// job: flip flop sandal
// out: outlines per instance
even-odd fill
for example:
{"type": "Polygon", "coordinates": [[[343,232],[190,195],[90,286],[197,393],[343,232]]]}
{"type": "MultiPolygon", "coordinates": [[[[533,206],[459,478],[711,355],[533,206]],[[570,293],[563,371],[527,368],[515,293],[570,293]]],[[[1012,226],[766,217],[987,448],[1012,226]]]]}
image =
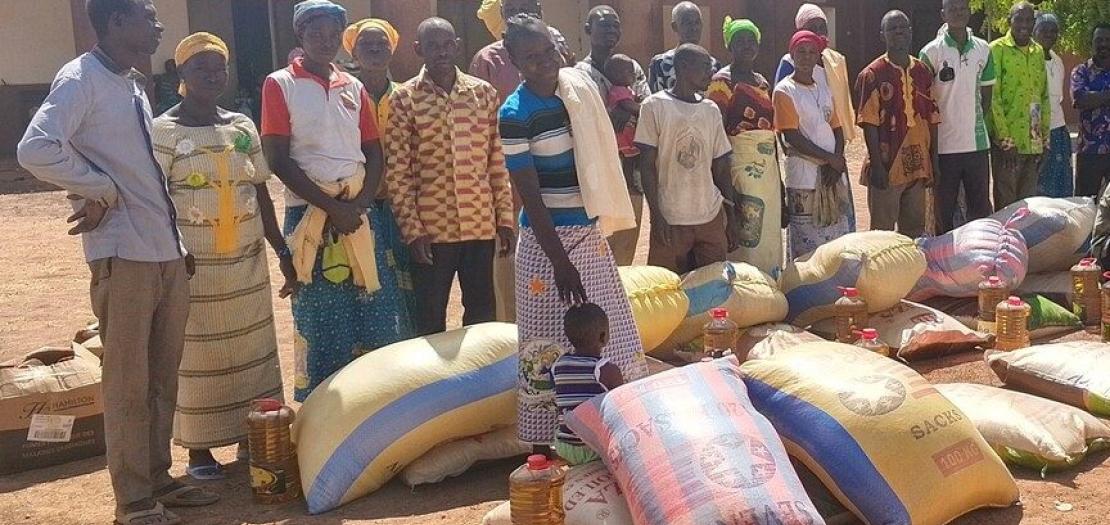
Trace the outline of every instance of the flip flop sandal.
{"type": "Polygon", "coordinates": [[[163,494],[157,495],[154,498],[168,507],[196,507],[207,506],[216,503],[221,497],[217,494],[198,487],[183,484],[170,490],[163,494]]]}
{"type": "Polygon", "coordinates": [[[151,509],[133,512],[125,514],[114,521],[115,525],[178,525],[182,522],[180,517],[173,513],[167,510],[161,502],[157,502],[155,506],[151,509]]]}
{"type": "Polygon", "coordinates": [[[226,478],[226,474],[223,465],[218,464],[211,464],[195,466],[187,466],[186,473],[194,479],[202,481],[221,480],[226,478]]]}

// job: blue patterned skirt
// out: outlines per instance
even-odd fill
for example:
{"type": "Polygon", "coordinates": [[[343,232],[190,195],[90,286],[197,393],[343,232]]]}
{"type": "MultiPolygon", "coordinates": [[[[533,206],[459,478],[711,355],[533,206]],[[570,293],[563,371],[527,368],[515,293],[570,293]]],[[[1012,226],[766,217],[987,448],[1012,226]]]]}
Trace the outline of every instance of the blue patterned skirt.
{"type": "MultiPolygon", "coordinates": [[[[398,263],[407,260],[407,247],[400,257],[396,250],[400,237],[391,210],[376,203],[368,212],[375,232],[375,252],[381,289],[369,295],[349,280],[335,284],[322,276],[322,251],[318,253],[311,283],[302,286],[291,302],[295,331],[294,352],[295,356],[294,399],[300,403],[326,378],[360,356],[375,349],[413,337],[414,331],[411,315],[412,287],[407,270],[398,263]]],[[[287,207],[285,218],[284,233],[290,235],[306,212],[307,206],[287,207]]]]}
{"type": "Polygon", "coordinates": [[[1072,164],[1072,147],[1070,135],[1067,126],[1063,126],[1050,131],[1050,149],[1043,157],[1038,182],[1038,195],[1050,197],[1069,197],[1073,195],[1074,179],[1072,164]]]}

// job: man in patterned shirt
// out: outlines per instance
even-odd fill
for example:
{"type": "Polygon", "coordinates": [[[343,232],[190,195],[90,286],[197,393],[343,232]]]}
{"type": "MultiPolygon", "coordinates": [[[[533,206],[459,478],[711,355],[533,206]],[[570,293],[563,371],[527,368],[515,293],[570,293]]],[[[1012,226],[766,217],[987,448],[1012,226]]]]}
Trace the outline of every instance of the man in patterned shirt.
{"type": "Polygon", "coordinates": [[[999,210],[1012,203],[1036,194],[1040,160],[1049,136],[1050,112],[1047,76],[1043,48],[1031,39],[1035,18],[1034,6],[1027,2],[1019,2],[1012,7],[1010,13],[1010,32],[990,44],[992,60],[996,69],[997,82],[988,120],[988,126],[993,143],[992,154],[992,171],[994,179],[994,208],[999,210]]]}
{"type": "Polygon", "coordinates": [[[506,257],[513,242],[513,201],[498,129],[499,96],[494,86],[458,70],[455,63],[461,47],[452,24],[441,18],[430,18],[419,24],[415,49],[425,64],[418,75],[400,86],[391,97],[391,112],[387,134],[388,160],[386,180],[403,237],[412,249],[414,260],[414,286],[419,306],[416,330],[421,336],[446,330],[446,310],[453,281],[458,275],[464,308],[463,325],[493,321],[496,315],[492,272],[496,236],[502,247],[498,256],[506,257]]]}
{"type": "Polygon", "coordinates": [[[1110,23],[1103,23],[1096,26],[1092,33],[1092,58],[1074,69],[1071,79],[1071,89],[1075,107],[1080,110],[1080,142],[1077,156],[1075,190],[1075,195],[1095,196],[1110,176],[1110,23]]]}
{"type": "Polygon", "coordinates": [[[895,230],[914,239],[925,232],[925,187],[930,184],[937,165],[937,126],[940,116],[932,95],[932,73],[926,65],[909,53],[913,29],[909,19],[902,11],[891,11],[882,18],[881,33],[886,45],[887,52],[863,69],[857,80],[855,90],[859,98],[857,123],[862,127],[869,155],[862,172],[860,183],[868,188],[868,201],[873,230],[895,230]]]}

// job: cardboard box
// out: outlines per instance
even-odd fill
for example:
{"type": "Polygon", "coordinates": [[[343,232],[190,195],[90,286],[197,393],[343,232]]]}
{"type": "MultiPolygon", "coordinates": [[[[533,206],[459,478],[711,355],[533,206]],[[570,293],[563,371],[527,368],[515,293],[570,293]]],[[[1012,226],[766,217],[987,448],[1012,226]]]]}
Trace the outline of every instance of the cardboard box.
{"type": "Polygon", "coordinates": [[[70,349],[46,348],[32,353],[17,361],[0,364],[0,474],[19,472],[104,454],[105,450],[100,360],[75,342],[70,349]]]}

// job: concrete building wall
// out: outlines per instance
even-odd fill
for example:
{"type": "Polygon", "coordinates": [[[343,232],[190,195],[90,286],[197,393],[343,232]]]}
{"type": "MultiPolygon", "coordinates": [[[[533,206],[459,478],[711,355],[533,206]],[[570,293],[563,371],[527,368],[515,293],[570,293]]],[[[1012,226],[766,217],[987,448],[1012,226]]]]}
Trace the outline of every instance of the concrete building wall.
{"type": "Polygon", "coordinates": [[[69,0],[2,0],[0,4],[0,81],[7,84],[50,84],[59,67],[76,56],[72,21],[70,15],[69,0]]]}
{"type": "Polygon", "coordinates": [[[550,25],[557,28],[563,33],[571,47],[580,59],[586,56],[589,52],[589,41],[585,34],[583,29],[590,6],[589,0],[550,0],[543,5],[545,21],[550,25]]]}
{"type": "Polygon", "coordinates": [[[153,74],[160,74],[164,72],[164,62],[173,58],[174,52],[178,43],[191,33],[188,2],[180,0],[154,0],[155,6],[159,20],[164,27],[161,44],[156,52],[151,58],[152,70],[153,74]]]}

